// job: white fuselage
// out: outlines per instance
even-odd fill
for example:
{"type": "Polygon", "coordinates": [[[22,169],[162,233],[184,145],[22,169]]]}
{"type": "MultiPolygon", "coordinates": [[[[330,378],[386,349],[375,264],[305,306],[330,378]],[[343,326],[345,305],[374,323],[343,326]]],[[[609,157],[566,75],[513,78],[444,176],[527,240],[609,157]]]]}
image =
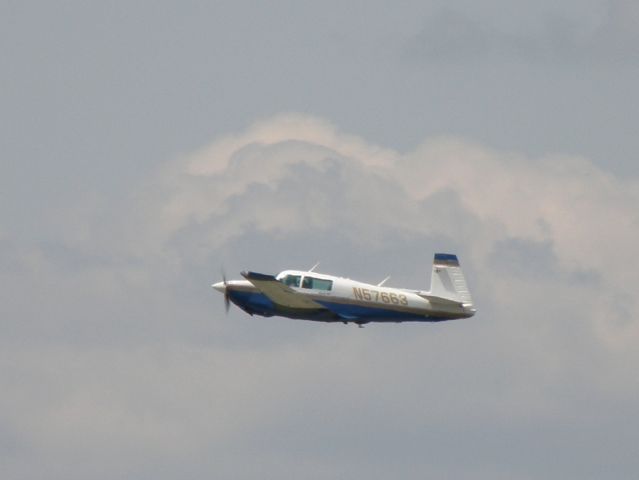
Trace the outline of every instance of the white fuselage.
{"type": "Polygon", "coordinates": [[[311,272],[292,270],[285,270],[274,278],[285,284],[295,295],[292,300],[300,294],[311,304],[304,305],[297,301],[287,304],[286,296],[274,306],[272,312],[268,309],[260,291],[250,280],[229,281],[226,285],[216,284],[216,289],[228,288],[231,292],[231,300],[250,313],[266,315],[281,315],[296,318],[305,318],[316,314],[317,307],[325,307],[332,312],[334,321],[354,321],[360,323],[371,321],[436,321],[470,317],[476,312],[471,306],[431,296],[428,292],[374,285],[345,278],[311,272]],[[251,303],[262,306],[252,308],[251,303]]]}

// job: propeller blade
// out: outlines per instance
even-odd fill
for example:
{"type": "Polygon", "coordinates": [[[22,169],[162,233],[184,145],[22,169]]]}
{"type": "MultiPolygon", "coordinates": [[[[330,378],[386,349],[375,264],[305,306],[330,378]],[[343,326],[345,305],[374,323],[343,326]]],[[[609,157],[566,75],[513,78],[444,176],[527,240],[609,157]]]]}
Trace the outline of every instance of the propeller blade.
{"type": "Polygon", "coordinates": [[[224,296],[225,312],[228,314],[230,307],[231,302],[230,299],[230,295],[227,286],[227,281],[224,269],[222,269],[221,274],[222,272],[222,277],[225,289],[224,290],[224,296]]]}

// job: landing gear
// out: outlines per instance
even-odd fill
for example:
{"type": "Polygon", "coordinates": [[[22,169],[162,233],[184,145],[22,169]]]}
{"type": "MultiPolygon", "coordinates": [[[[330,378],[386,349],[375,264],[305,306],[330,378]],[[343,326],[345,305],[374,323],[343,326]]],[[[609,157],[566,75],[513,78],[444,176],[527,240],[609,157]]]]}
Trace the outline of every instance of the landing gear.
{"type": "Polygon", "coordinates": [[[348,325],[349,323],[353,323],[357,324],[358,328],[363,328],[365,324],[370,323],[367,321],[352,321],[342,320],[342,322],[344,325],[348,325]]]}

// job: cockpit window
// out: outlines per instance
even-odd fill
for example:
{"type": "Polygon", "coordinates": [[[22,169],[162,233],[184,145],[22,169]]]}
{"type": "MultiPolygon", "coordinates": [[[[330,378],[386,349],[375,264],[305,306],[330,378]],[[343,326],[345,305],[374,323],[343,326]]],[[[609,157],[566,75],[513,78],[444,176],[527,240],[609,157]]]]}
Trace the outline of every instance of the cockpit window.
{"type": "Polygon", "coordinates": [[[282,280],[282,281],[285,285],[294,287],[298,287],[300,286],[301,276],[299,275],[286,275],[282,280]]]}
{"type": "Polygon", "coordinates": [[[305,276],[302,284],[302,288],[330,291],[332,289],[333,281],[331,280],[320,279],[308,276],[305,276]]]}

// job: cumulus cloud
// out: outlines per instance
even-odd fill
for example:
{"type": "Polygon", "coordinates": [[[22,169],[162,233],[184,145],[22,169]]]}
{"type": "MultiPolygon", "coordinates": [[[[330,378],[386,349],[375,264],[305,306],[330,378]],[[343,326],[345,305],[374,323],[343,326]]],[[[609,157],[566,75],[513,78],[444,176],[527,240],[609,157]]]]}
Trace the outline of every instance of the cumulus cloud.
{"type": "MultiPolygon", "coordinates": [[[[222,245],[253,230],[281,237],[311,231],[335,231],[349,238],[352,245],[375,247],[393,238],[442,237],[465,252],[476,270],[487,269],[502,242],[513,240],[543,244],[552,254],[558,272],[597,279],[599,291],[632,296],[629,287],[637,278],[637,272],[628,267],[628,254],[639,240],[637,205],[639,198],[636,182],[619,179],[597,168],[585,158],[558,156],[530,159],[512,152],[499,152],[455,138],[432,139],[406,155],[384,149],[348,135],[342,135],[327,122],[298,115],[283,115],[250,128],[243,134],[220,138],[205,150],[172,166],[182,174],[168,178],[154,214],[152,224],[166,227],[158,239],[198,243],[204,249],[222,245]]],[[[191,243],[191,252],[199,252],[198,246],[191,243]]]]}
{"type": "MultiPolygon", "coordinates": [[[[395,152],[342,132],[327,121],[296,113],[264,120],[239,133],[219,137],[209,146],[170,164],[132,195],[128,204],[104,216],[95,208],[69,216],[67,222],[81,222],[82,235],[62,237],[59,245],[41,244],[19,247],[4,239],[17,255],[3,256],[1,282],[13,298],[4,305],[13,320],[4,324],[2,371],[16,374],[1,377],[3,415],[0,419],[0,447],[15,476],[94,477],[98,464],[105,478],[133,473],[139,478],[170,477],[188,465],[193,478],[212,472],[224,477],[262,478],[265,470],[287,477],[363,476],[382,479],[398,472],[409,478],[452,471],[456,477],[540,478],[538,462],[522,454],[532,447],[560,464],[565,478],[578,478],[583,472],[572,460],[589,466],[617,464],[598,439],[610,437],[616,452],[629,452],[623,417],[633,411],[637,388],[632,367],[638,359],[634,346],[639,336],[634,289],[639,275],[629,259],[639,239],[638,183],[609,175],[584,158],[559,156],[529,158],[452,138],[429,139],[411,152],[395,152]],[[249,317],[235,310],[224,320],[219,298],[207,288],[223,262],[232,273],[244,267],[267,271],[308,266],[320,258],[326,271],[373,281],[392,274],[391,284],[427,288],[429,264],[436,249],[459,253],[480,311],[474,319],[435,325],[373,325],[361,331],[338,325],[249,317]],[[561,445],[571,434],[590,439],[579,444],[561,445]],[[552,456],[562,446],[567,462],[552,456]],[[29,301],[17,300],[32,285],[29,301]],[[45,336],[33,333],[44,326],[45,336]]],[[[636,466],[636,459],[624,458],[622,464],[636,466]]]]}

